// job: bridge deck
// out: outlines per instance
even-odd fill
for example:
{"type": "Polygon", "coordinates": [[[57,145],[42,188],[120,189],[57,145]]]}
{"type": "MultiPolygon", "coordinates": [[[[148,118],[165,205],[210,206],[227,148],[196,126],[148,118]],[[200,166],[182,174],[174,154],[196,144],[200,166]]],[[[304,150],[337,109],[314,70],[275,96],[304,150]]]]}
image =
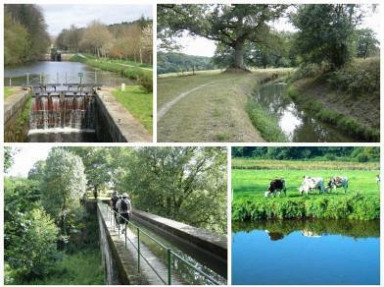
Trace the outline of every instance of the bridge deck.
{"type": "MultiPolygon", "coordinates": [[[[164,282],[159,278],[145,260],[141,257],[140,263],[142,275],[145,277],[149,284],[154,285],[167,285],[168,275],[168,270],[166,266],[141,240],[140,245],[140,252],[144,258],[148,260],[152,266],[161,277],[164,281],[164,282]]],[[[101,211],[107,227],[111,235],[113,241],[125,246],[137,263],[138,259],[137,244],[138,239],[137,235],[128,228],[127,229],[127,241],[125,244],[125,235],[115,222],[114,218],[109,215],[107,210],[101,207],[101,211]]],[[[178,279],[176,274],[172,273],[172,285],[182,285],[183,283],[178,279]]]]}

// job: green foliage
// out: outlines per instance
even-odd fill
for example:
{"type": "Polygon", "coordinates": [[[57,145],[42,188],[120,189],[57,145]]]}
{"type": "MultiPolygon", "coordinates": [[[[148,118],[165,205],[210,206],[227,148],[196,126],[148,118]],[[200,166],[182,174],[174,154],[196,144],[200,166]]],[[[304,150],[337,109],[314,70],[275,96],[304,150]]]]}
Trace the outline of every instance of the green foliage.
{"type": "Polygon", "coordinates": [[[62,235],[67,236],[67,215],[79,205],[79,199],[85,191],[86,180],[84,172],[84,167],[81,158],[61,148],[53,148],[50,152],[46,160],[46,164],[43,183],[42,184],[42,192],[41,201],[44,208],[51,216],[55,218],[61,228],[62,235]]]}
{"type": "Polygon", "coordinates": [[[246,107],[246,110],[252,123],[261,134],[261,135],[266,141],[277,142],[282,142],[286,141],[285,135],[280,128],[277,119],[274,115],[268,113],[268,111],[264,108],[255,100],[250,97],[248,100],[246,107]]]}
{"type": "Polygon", "coordinates": [[[4,150],[4,172],[7,172],[9,169],[13,164],[13,152],[11,147],[5,147],[4,150]]]}
{"type": "Polygon", "coordinates": [[[226,154],[223,149],[219,148],[178,147],[158,148],[145,147],[134,151],[132,155],[127,159],[124,168],[127,172],[123,177],[120,186],[122,192],[128,192],[132,199],[133,206],[138,209],[146,211],[190,224],[197,227],[206,228],[219,233],[225,233],[226,229],[226,154]]]}
{"type": "Polygon", "coordinates": [[[18,220],[18,226],[10,227],[7,231],[6,235],[9,242],[5,252],[6,267],[5,274],[5,282],[8,284],[21,284],[25,279],[45,276],[49,272],[49,268],[57,259],[56,241],[58,233],[58,229],[49,215],[46,214],[43,209],[37,208],[26,214],[20,214],[18,220]],[[13,229],[14,233],[11,232],[13,229]]]}
{"type": "Polygon", "coordinates": [[[144,91],[138,86],[127,86],[126,91],[122,92],[123,91],[117,90],[113,91],[113,94],[124,107],[137,119],[141,122],[148,131],[152,134],[153,124],[153,99],[152,94],[144,91]]]}
{"type": "Polygon", "coordinates": [[[100,69],[112,72],[117,73],[123,76],[137,81],[143,88],[147,93],[153,92],[153,78],[152,71],[144,70],[139,67],[130,67],[118,64],[118,63],[100,59],[99,60],[93,59],[85,58],[75,55],[69,60],[77,62],[81,62],[100,69]]]}
{"type": "Polygon", "coordinates": [[[40,9],[37,5],[23,4],[5,4],[4,39],[4,57],[5,65],[12,65],[21,63],[27,61],[37,60],[44,53],[49,46],[50,41],[49,36],[46,30],[46,24],[42,13],[40,9]]]}
{"type": "Polygon", "coordinates": [[[373,58],[363,61],[357,60],[349,64],[342,69],[339,70],[332,73],[328,76],[328,81],[333,89],[349,93],[356,97],[363,94],[368,94],[372,93],[376,94],[379,100],[380,86],[380,58],[373,58]]]}
{"type": "Polygon", "coordinates": [[[375,34],[371,29],[365,28],[367,29],[360,29],[356,30],[357,43],[356,52],[356,56],[362,58],[366,59],[365,58],[374,56],[378,56],[380,52],[379,45],[379,41],[376,39],[375,34]]]}
{"type": "Polygon", "coordinates": [[[312,4],[308,5],[300,5],[296,13],[292,18],[293,24],[300,30],[297,34],[295,46],[297,50],[305,62],[318,63],[325,61],[329,63],[333,69],[341,67],[350,60],[352,55],[353,31],[359,19],[357,11],[356,5],[352,4],[312,4]]]}
{"type": "Polygon", "coordinates": [[[380,154],[379,148],[373,147],[297,147],[232,147],[232,153],[233,157],[251,157],[257,159],[296,160],[311,160],[311,159],[331,161],[359,161],[360,163],[359,157],[363,155],[367,160],[365,161],[375,162],[379,162],[380,154]]]}
{"type": "MultiPolygon", "coordinates": [[[[256,170],[238,170],[236,169],[232,171],[232,185],[234,192],[234,198],[232,206],[232,219],[235,221],[245,221],[261,219],[282,219],[305,218],[330,219],[349,219],[370,220],[380,218],[379,186],[376,185],[375,178],[378,172],[377,170],[340,170],[336,171],[332,169],[323,170],[321,164],[317,170],[311,165],[312,170],[306,169],[300,170],[296,170],[296,162],[292,161],[290,165],[286,169],[256,170]],[[329,177],[337,175],[344,175],[349,177],[349,188],[346,194],[339,190],[324,194],[315,193],[308,196],[300,196],[297,190],[301,183],[303,175],[320,176],[326,181],[329,177]],[[272,179],[282,177],[285,179],[287,188],[287,197],[284,196],[268,198],[264,198],[264,193],[272,179]]],[[[268,162],[264,164],[268,166],[268,162]]]]}
{"type": "Polygon", "coordinates": [[[212,70],[218,68],[213,63],[211,58],[207,57],[187,55],[187,54],[171,52],[167,53],[162,52],[158,52],[157,56],[158,60],[157,70],[158,74],[171,73],[177,73],[190,72],[193,70],[197,71],[200,70],[212,70]]]}
{"type": "Polygon", "coordinates": [[[244,70],[244,46],[248,41],[261,43],[265,42],[269,35],[269,29],[268,22],[277,18],[283,13],[287,6],[285,5],[253,5],[249,4],[217,5],[167,5],[158,5],[158,36],[162,39],[166,39],[179,34],[185,30],[189,31],[192,35],[198,35],[213,40],[215,40],[228,47],[232,47],[234,51],[233,61],[230,66],[236,69],[244,70]]]}
{"type": "Polygon", "coordinates": [[[54,266],[52,271],[46,277],[39,279],[35,279],[29,282],[30,285],[105,285],[103,267],[101,263],[101,256],[97,249],[85,249],[73,254],[66,254],[60,262],[54,266]]]}

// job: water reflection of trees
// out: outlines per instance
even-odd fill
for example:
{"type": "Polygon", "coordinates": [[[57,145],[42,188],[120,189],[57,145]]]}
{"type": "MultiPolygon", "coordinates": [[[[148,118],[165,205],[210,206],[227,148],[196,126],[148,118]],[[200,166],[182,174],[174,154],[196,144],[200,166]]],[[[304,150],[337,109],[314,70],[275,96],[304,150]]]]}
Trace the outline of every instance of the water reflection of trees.
{"type": "Polygon", "coordinates": [[[268,230],[269,233],[276,234],[278,233],[285,236],[295,231],[300,231],[313,234],[320,235],[332,234],[343,235],[355,238],[380,237],[380,225],[379,220],[364,221],[342,220],[260,220],[249,223],[234,222],[232,225],[232,231],[236,233],[241,231],[250,232],[254,230],[268,230]]]}

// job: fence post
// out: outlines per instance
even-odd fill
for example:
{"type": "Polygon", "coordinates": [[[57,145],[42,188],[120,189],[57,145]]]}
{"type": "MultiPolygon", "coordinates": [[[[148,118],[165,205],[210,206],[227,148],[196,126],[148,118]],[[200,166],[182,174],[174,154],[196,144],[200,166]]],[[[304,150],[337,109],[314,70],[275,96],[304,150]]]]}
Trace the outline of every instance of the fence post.
{"type": "Polygon", "coordinates": [[[9,86],[12,87],[12,78],[10,76],[9,81],[9,86]]]}
{"type": "Polygon", "coordinates": [[[29,73],[27,73],[27,86],[29,86],[29,73]]]}
{"type": "Polygon", "coordinates": [[[141,257],[140,253],[141,255],[140,250],[140,230],[137,226],[137,242],[138,258],[138,271],[140,274],[140,258],[141,257]]]}
{"type": "Polygon", "coordinates": [[[172,253],[171,249],[168,249],[168,285],[171,285],[172,283],[172,260],[171,262],[172,257],[172,253]]]}

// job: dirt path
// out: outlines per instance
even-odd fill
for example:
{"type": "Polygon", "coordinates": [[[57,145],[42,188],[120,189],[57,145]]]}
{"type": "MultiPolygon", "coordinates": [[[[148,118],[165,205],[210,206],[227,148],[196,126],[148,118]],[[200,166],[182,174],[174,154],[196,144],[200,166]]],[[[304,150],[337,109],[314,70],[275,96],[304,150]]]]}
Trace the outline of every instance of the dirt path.
{"type": "Polygon", "coordinates": [[[217,73],[209,75],[208,74],[185,77],[173,77],[158,79],[158,109],[157,120],[158,142],[264,142],[264,140],[252,124],[245,109],[248,97],[258,79],[255,74],[246,75],[242,74],[217,73]]]}
{"type": "Polygon", "coordinates": [[[171,108],[179,101],[186,96],[198,90],[214,83],[216,83],[213,81],[196,87],[180,94],[175,98],[169,102],[165,104],[158,110],[157,117],[157,121],[159,122],[160,120],[169,110],[171,108]]]}

